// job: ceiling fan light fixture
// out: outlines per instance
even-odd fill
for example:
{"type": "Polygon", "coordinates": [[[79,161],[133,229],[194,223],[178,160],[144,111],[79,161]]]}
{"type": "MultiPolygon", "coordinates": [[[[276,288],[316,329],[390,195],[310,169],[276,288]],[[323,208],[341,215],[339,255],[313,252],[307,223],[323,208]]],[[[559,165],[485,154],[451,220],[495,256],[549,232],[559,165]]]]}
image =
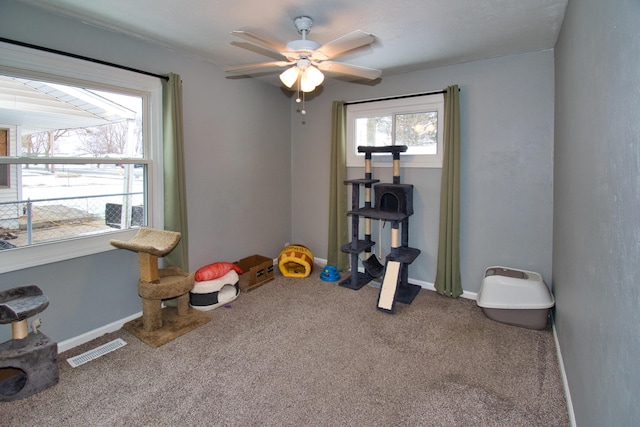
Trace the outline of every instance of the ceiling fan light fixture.
{"type": "Polygon", "coordinates": [[[303,73],[300,79],[300,90],[307,93],[312,92],[316,87],[307,77],[306,73],[303,73]]]}
{"type": "Polygon", "coordinates": [[[318,86],[323,83],[324,79],[324,75],[319,69],[314,66],[309,66],[305,71],[306,77],[314,86],[318,86]]]}
{"type": "Polygon", "coordinates": [[[280,74],[280,79],[283,84],[289,88],[290,88],[294,85],[298,78],[299,74],[299,69],[296,67],[298,66],[294,66],[289,68],[280,74]]]}
{"type": "Polygon", "coordinates": [[[300,90],[303,92],[311,92],[324,81],[324,76],[322,72],[312,65],[309,65],[303,68],[299,67],[301,71],[300,84],[300,90]]]}

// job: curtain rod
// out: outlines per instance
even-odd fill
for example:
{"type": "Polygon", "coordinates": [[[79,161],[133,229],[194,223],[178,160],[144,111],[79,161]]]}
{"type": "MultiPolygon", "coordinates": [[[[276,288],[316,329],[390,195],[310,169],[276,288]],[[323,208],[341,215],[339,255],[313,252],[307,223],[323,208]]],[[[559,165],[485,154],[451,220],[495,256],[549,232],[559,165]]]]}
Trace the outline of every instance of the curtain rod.
{"type": "Polygon", "coordinates": [[[446,90],[439,90],[441,91],[436,91],[420,93],[396,96],[379,98],[365,100],[346,102],[345,101],[344,105],[351,105],[382,101],[389,100],[401,99],[415,97],[431,95],[442,94],[446,93],[446,90]]]}
{"type": "Polygon", "coordinates": [[[18,41],[0,37],[0,41],[20,46],[34,49],[60,55],[83,60],[120,69],[129,71],[154,77],[169,81],[169,77],[137,69],[116,64],[100,60],[53,49],[18,41]]]}

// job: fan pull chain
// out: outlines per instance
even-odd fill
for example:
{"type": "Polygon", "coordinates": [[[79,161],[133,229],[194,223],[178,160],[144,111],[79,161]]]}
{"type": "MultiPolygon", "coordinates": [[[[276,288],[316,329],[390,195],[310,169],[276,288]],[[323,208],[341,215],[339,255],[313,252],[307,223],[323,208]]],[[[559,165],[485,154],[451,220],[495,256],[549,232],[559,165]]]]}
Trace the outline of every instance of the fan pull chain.
{"type": "Polygon", "coordinates": [[[300,96],[301,91],[300,88],[300,77],[297,82],[297,95],[296,102],[298,103],[302,102],[301,114],[305,115],[306,114],[305,105],[304,107],[305,99],[305,94],[306,93],[302,92],[302,99],[300,96]]]}

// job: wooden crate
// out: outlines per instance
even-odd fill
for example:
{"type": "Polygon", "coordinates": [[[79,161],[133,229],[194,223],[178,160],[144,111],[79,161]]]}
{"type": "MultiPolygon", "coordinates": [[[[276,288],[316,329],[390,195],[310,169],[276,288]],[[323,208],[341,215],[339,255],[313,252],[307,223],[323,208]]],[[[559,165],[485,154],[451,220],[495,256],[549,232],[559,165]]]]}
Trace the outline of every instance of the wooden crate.
{"type": "Polygon", "coordinates": [[[247,292],[256,288],[274,278],[274,268],[273,261],[271,258],[256,254],[240,260],[234,263],[242,269],[243,273],[240,277],[239,285],[242,292],[247,292]]]}

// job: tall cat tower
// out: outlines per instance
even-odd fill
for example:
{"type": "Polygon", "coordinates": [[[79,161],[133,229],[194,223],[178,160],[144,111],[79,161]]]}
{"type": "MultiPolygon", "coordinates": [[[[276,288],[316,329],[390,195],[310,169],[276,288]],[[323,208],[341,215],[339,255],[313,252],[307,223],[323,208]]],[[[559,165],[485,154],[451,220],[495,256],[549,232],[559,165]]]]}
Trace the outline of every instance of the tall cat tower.
{"type": "Polygon", "coordinates": [[[383,278],[378,299],[377,309],[393,314],[396,302],[411,304],[422,287],[408,283],[408,267],[420,253],[419,249],[409,247],[408,243],[409,229],[408,217],[413,214],[413,185],[400,183],[400,153],[405,152],[409,147],[401,145],[397,146],[371,147],[359,146],[358,151],[365,154],[365,179],[344,180],[345,185],[352,185],[352,209],[347,213],[352,218],[352,240],[341,247],[342,251],[350,253],[351,273],[339,286],[357,290],[376,278],[383,278]],[[383,267],[371,251],[375,243],[371,238],[371,219],[391,222],[391,248],[383,267]],[[393,183],[381,183],[372,177],[372,153],[390,153],[393,157],[393,183]],[[358,261],[360,253],[364,253],[364,272],[358,272],[358,261]],[[364,206],[360,206],[360,186],[365,187],[364,206]],[[360,239],[360,217],[364,218],[364,239],[360,239]],[[376,203],[372,205],[371,193],[373,187],[376,203]]]}

